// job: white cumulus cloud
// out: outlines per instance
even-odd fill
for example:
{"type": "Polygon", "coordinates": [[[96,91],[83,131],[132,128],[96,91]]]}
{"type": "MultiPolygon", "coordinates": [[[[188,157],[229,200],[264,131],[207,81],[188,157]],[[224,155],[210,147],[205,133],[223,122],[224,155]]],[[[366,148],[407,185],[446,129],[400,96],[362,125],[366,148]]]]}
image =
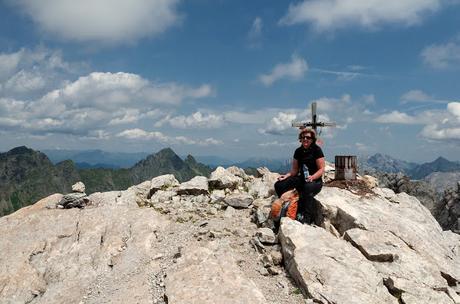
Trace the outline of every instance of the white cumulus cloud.
{"type": "Polygon", "coordinates": [[[12,97],[21,98],[39,95],[51,89],[62,85],[65,78],[72,77],[84,69],[85,64],[81,63],[71,63],[65,62],[60,51],[54,51],[41,47],[31,50],[23,48],[13,53],[0,53],[0,94],[5,97],[12,97]]]}
{"type": "Polygon", "coordinates": [[[122,137],[127,139],[144,140],[158,140],[163,142],[167,142],[168,138],[162,133],[157,131],[149,132],[142,129],[136,128],[134,129],[128,129],[121,132],[117,134],[117,137],[122,137]]]}
{"type": "Polygon", "coordinates": [[[379,123],[398,124],[419,124],[420,122],[414,117],[402,112],[397,111],[393,111],[390,113],[382,114],[375,119],[375,121],[379,123]]]}
{"type": "Polygon", "coordinates": [[[434,68],[438,69],[442,69],[447,68],[451,66],[458,66],[460,63],[460,44],[453,42],[449,42],[445,44],[435,44],[428,46],[422,50],[421,55],[424,63],[434,68]]]}
{"type": "Polygon", "coordinates": [[[297,119],[298,115],[294,113],[290,113],[280,112],[277,116],[273,117],[267,124],[265,128],[259,130],[260,133],[278,135],[283,134],[283,132],[287,130],[292,129],[292,122],[297,119]]]}
{"type": "Polygon", "coordinates": [[[433,100],[433,99],[431,96],[420,90],[410,90],[402,95],[401,98],[401,99],[403,103],[412,102],[425,102],[433,100]]]}
{"type": "Polygon", "coordinates": [[[440,126],[437,124],[431,124],[424,127],[420,134],[427,139],[438,140],[442,141],[443,140],[460,140],[460,126],[456,127],[446,127],[440,126]]]}
{"type": "Polygon", "coordinates": [[[284,17],[280,20],[280,24],[289,25],[303,23],[311,23],[316,30],[321,31],[334,30],[342,27],[355,25],[367,28],[374,28],[382,25],[395,23],[409,26],[419,23],[427,13],[431,13],[437,11],[442,5],[442,0],[369,0],[365,1],[359,0],[305,0],[298,3],[290,5],[288,11],[284,17]]]}
{"type": "Polygon", "coordinates": [[[178,128],[193,128],[209,129],[221,127],[224,123],[224,119],[222,115],[210,114],[204,114],[199,111],[187,116],[182,115],[173,117],[167,117],[161,121],[161,124],[156,124],[159,126],[166,123],[173,127],[178,128]]]}
{"type": "Polygon", "coordinates": [[[302,58],[295,54],[291,58],[291,62],[287,63],[282,63],[278,64],[273,68],[271,72],[267,74],[263,74],[259,76],[259,81],[263,83],[266,86],[271,86],[275,82],[282,79],[286,78],[296,80],[298,80],[302,78],[308,69],[307,62],[302,58]]]}
{"type": "Polygon", "coordinates": [[[447,105],[447,110],[452,114],[460,121],[460,102],[452,102],[447,105]]]}
{"type": "Polygon", "coordinates": [[[173,145],[193,145],[204,146],[219,145],[223,144],[223,141],[212,138],[207,138],[200,140],[193,139],[183,136],[168,136],[161,132],[157,131],[146,131],[142,129],[138,128],[128,129],[118,133],[116,136],[120,138],[124,138],[130,140],[138,140],[145,141],[156,140],[162,143],[173,145]]]}
{"type": "Polygon", "coordinates": [[[39,110],[42,112],[70,109],[81,108],[94,108],[106,111],[115,111],[121,107],[136,106],[140,108],[144,108],[155,104],[176,105],[180,103],[187,98],[200,98],[205,96],[212,91],[208,84],[197,88],[192,88],[172,83],[154,83],[135,74],[119,72],[117,73],[110,73],[94,72],[86,76],[83,76],[74,82],[68,84],[62,88],[50,92],[41,98],[39,102],[40,105],[39,110]]]}
{"type": "Polygon", "coordinates": [[[43,0],[39,1],[31,0],[8,0],[11,4],[27,14],[39,27],[43,31],[53,37],[57,37],[68,40],[114,43],[121,43],[135,41],[141,38],[155,35],[161,33],[178,22],[180,18],[177,8],[179,0],[81,0],[77,1],[71,0],[43,0]]]}

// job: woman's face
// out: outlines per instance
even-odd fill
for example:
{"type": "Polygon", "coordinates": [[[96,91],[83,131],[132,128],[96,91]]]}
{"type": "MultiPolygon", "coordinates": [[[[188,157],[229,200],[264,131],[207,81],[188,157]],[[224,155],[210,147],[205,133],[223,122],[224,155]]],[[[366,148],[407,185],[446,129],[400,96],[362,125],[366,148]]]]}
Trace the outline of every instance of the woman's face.
{"type": "Polygon", "coordinates": [[[308,148],[312,143],[313,142],[313,138],[311,133],[307,132],[308,133],[303,133],[301,137],[301,141],[302,145],[304,148],[308,148]]]}

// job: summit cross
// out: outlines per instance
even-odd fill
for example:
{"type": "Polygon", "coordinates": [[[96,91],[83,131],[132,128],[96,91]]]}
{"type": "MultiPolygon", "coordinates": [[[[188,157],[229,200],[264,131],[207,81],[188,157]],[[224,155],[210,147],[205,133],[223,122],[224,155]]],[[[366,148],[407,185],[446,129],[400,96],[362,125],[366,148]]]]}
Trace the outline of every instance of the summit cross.
{"type": "Polygon", "coordinates": [[[318,135],[317,128],[320,127],[335,127],[336,125],[335,123],[331,122],[322,122],[318,121],[318,118],[316,112],[316,106],[318,105],[314,101],[311,105],[311,122],[292,122],[292,127],[296,127],[300,129],[303,129],[307,127],[311,127],[318,135]]]}

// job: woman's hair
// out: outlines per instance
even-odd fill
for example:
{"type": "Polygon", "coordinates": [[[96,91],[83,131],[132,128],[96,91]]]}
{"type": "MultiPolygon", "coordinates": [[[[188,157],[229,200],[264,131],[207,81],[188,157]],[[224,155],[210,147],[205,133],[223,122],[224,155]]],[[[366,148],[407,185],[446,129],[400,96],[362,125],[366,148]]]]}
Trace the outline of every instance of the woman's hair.
{"type": "Polygon", "coordinates": [[[307,128],[301,130],[298,136],[299,141],[301,141],[303,135],[308,134],[313,138],[312,143],[316,143],[316,133],[313,129],[307,128]]]}

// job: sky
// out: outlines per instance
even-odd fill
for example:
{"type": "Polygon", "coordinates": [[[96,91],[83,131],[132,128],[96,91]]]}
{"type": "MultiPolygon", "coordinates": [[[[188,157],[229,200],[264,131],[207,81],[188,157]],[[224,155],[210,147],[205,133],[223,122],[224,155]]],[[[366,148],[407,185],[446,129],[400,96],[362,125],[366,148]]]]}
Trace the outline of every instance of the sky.
{"type": "Polygon", "coordinates": [[[234,160],[253,158],[291,158],[296,147],[298,130],[290,125],[295,121],[311,121],[310,104],[316,101],[319,119],[324,122],[334,122],[337,126],[321,128],[322,147],[329,162],[336,155],[368,155],[383,153],[403,160],[419,162],[432,161],[440,155],[457,162],[460,158],[460,0],[289,0],[187,0],[0,0],[0,152],[23,145],[36,149],[98,149],[115,152],[155,152],[168,146],[181,155],[212,155],[234,160]]]}

